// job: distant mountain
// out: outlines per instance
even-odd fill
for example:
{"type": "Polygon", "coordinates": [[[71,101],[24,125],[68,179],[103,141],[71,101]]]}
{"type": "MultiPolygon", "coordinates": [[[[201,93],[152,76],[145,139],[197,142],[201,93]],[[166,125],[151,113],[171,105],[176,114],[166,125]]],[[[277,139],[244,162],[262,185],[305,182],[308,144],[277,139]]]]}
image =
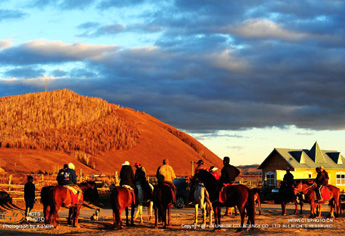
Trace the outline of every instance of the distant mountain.
{"type": "Polygon", "coordinates": [[[113,173],[120,170],[122,163],[127,160],[133,165],[136,161],[141,162],[149,174],[154,174],[164,158],[168,158],[178,175],[191,175],[191,161],[204,160],[206,166],[222,167],[222,161],[214,154],[191,136],[145,113],[111,104],[99,98],[81,96],[69,90],[64,89],[48,92],[34,93],[0,98],[0,167],[6,171],[11,172],[19,171],[24,172],[54,172],[67,162],[74,162],[78,168],[83,169],[83,173],[113,173]]]}

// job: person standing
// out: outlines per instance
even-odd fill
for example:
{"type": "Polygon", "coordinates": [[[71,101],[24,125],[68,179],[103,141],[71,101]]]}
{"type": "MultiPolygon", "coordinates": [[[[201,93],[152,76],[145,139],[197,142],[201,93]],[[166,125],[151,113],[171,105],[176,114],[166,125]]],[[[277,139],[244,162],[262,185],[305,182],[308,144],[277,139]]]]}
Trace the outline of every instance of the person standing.
{"type": "Polygon", "coordinates": [[[33,208],[34,207],[35,197],[35,186],[33,183],[33,178],[30,174],[27,178],[27,182],[24,187],[24,198],[26,206],[25,211],[25,216],[27,220],[30,219],[29,214],[33,208]]]}

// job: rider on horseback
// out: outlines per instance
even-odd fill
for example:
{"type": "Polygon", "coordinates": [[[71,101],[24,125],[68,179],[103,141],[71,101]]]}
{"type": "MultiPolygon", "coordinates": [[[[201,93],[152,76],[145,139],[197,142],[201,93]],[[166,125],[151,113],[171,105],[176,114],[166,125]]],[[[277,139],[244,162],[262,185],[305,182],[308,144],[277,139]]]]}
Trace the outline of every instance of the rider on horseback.
{"type": "MultiPolygon", "coordinates": [[[[174,193],[175,196],[176,192],[176,188],[173,182],[173,181],[176,177],[176,176],[173,169],[169,164],[169,160],[168,159],[164,159],[163,161],[163,165],[159,166],[157,170],[156,176],[158,181],[158,185],[168,184],[174,193]]],[[[173,199],[173,203],[175,200],[176,199],[173,199]]]]}
{"type": "Polygon", "coordinates": [[[323,168],[323,166],[321,166],[316,168],[316,172],[318,173],[315,181],[316,181],[317,186],[315,190],[317,198],[317,201],[322,201],[323,199],[321,194],[321,190],[322,186],[326,186],[328,185],[328,181],[329,179],[328,174],[323,168]]]}
{"type": "Polygon", "coordinates": [[[200,169],[205,169],[204,165],[203,167],[204,163],[203,160],[200,159],[196,164],[197,164],[197,167],[195,169],[194,176],[198,173],[200,169]]]}
{"type": "Polygon", "coordinates": [[[120,173],[120,186],[124,186],[125,185],[131,187],[133,189],[134,189],[134,185],[133,183],[134,179],[134,175],[133,170],[128,161],[125,161],[122,165],[122,167],[120,173]]]}
{"type": "Polygon", "coordinates": [[[235,180],[235,179],[240,173],[239,169],[238,169],[234,166],[230,165],[230,158],[226,156],[226,157],[223,158],[223,162],[224,166],[221,171],[220,183],[221,185],[226,184],[233,184],[235,180]]]}
{"type": "MultiPolygon", "coordinates": [[[[63,173],[63,177],[59,184],[65,186],[75,194],[79,193],[78,194],[78,203],[80,202],[82,195],[82,191],[77,184],[77,179],[75,169],[75,167],[73,163],[69,163],[67,167],[64,171],[63,173]]],[[[57,178],[58,180],[59,176],[59,174],[57,178]]],[[[68,207],[67,205],[66,207],[68,207]]]]}
{"type": "Polygon", "coordinates": [[[149,184],[147,180],[146,170],[145,169],[141,164],[140,162],[136,162],[134,166],[136,169],[134,177],[134,181],[136,186],[138,190],[138,195],[144,194],[141,192],[150,189],[149,184]]]}
{"type": "Polygon", "coordinates": [[[294,177],[292,173],[291,174],[290,169],[288,166],[286,169],[286,174],[284,176],[282,185],[283,184],[286,185],[281,187],[285,188],[289,197],[291,197],[293,199],[294,194],[293,189],[294,181],[294,177]]]}
{"type": "Polygon", "coordinates": [[[59,171],[57,175],[57,178],[56,179],[59,185],[63,185],[62,182],[64,178],[64,173],[68,167],[68,164],[64,164],[64,167],[61,169],[59,171]]]}

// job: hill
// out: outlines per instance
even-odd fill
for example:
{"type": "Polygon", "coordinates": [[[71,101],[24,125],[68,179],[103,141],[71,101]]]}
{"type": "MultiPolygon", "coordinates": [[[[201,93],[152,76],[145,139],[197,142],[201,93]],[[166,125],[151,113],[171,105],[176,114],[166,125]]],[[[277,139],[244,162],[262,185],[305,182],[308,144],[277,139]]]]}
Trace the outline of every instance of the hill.
{"type": "Polygon", "coordinates": [[[191,136],[145,113],[111,104],[99,98],[81,96],[69,90],[64,89],[50,92],[34,93],[0,98],[0,167],[7,172],[56,172],[65,162],[72,162],[76,164],[77,169],[82,168],[84,173],[97,173],[112,174],[120,169],[123,162],[127,160],[132,164],[139,160],[147,170],[148,174],[154,174],[164,158],[168,158],[178,175],[191,175],[191,161],[204,160],[206,166],[214,165],[218,167],[222,166],[221,160],[214,154],[191,136]]]}

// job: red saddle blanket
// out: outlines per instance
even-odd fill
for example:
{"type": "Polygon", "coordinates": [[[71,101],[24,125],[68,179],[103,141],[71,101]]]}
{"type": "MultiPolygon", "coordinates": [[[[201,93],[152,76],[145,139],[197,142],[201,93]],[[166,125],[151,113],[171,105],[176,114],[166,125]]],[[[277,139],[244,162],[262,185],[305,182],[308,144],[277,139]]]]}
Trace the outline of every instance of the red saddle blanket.
{"type": "Polygon", "coordinates": [[[224,188],[223,186],[221,190],[219,193],[219,197],[218,201],[221,203],[225,203],[227,200],[227,189],[231,186],[235,184],[224,184],[224,188]]]}
{"type": "MultiPolygon", "coordinates": [[[[323,201],[325,201],[330,200],[331,196],[329,188],[326,186],[322,186],[321,191],[321,195],[323,199],[323,201]]],[[[317,200],[317,197],[315,193],[315,200],[317,200]]]]}
{"type": "Polygon", "coordinates": [[[78,203],[78,193],[74,194],[71,190],[67,188],[70,193],[71,197],[71,204],[73,205],[77,205],[78,203]]]}

